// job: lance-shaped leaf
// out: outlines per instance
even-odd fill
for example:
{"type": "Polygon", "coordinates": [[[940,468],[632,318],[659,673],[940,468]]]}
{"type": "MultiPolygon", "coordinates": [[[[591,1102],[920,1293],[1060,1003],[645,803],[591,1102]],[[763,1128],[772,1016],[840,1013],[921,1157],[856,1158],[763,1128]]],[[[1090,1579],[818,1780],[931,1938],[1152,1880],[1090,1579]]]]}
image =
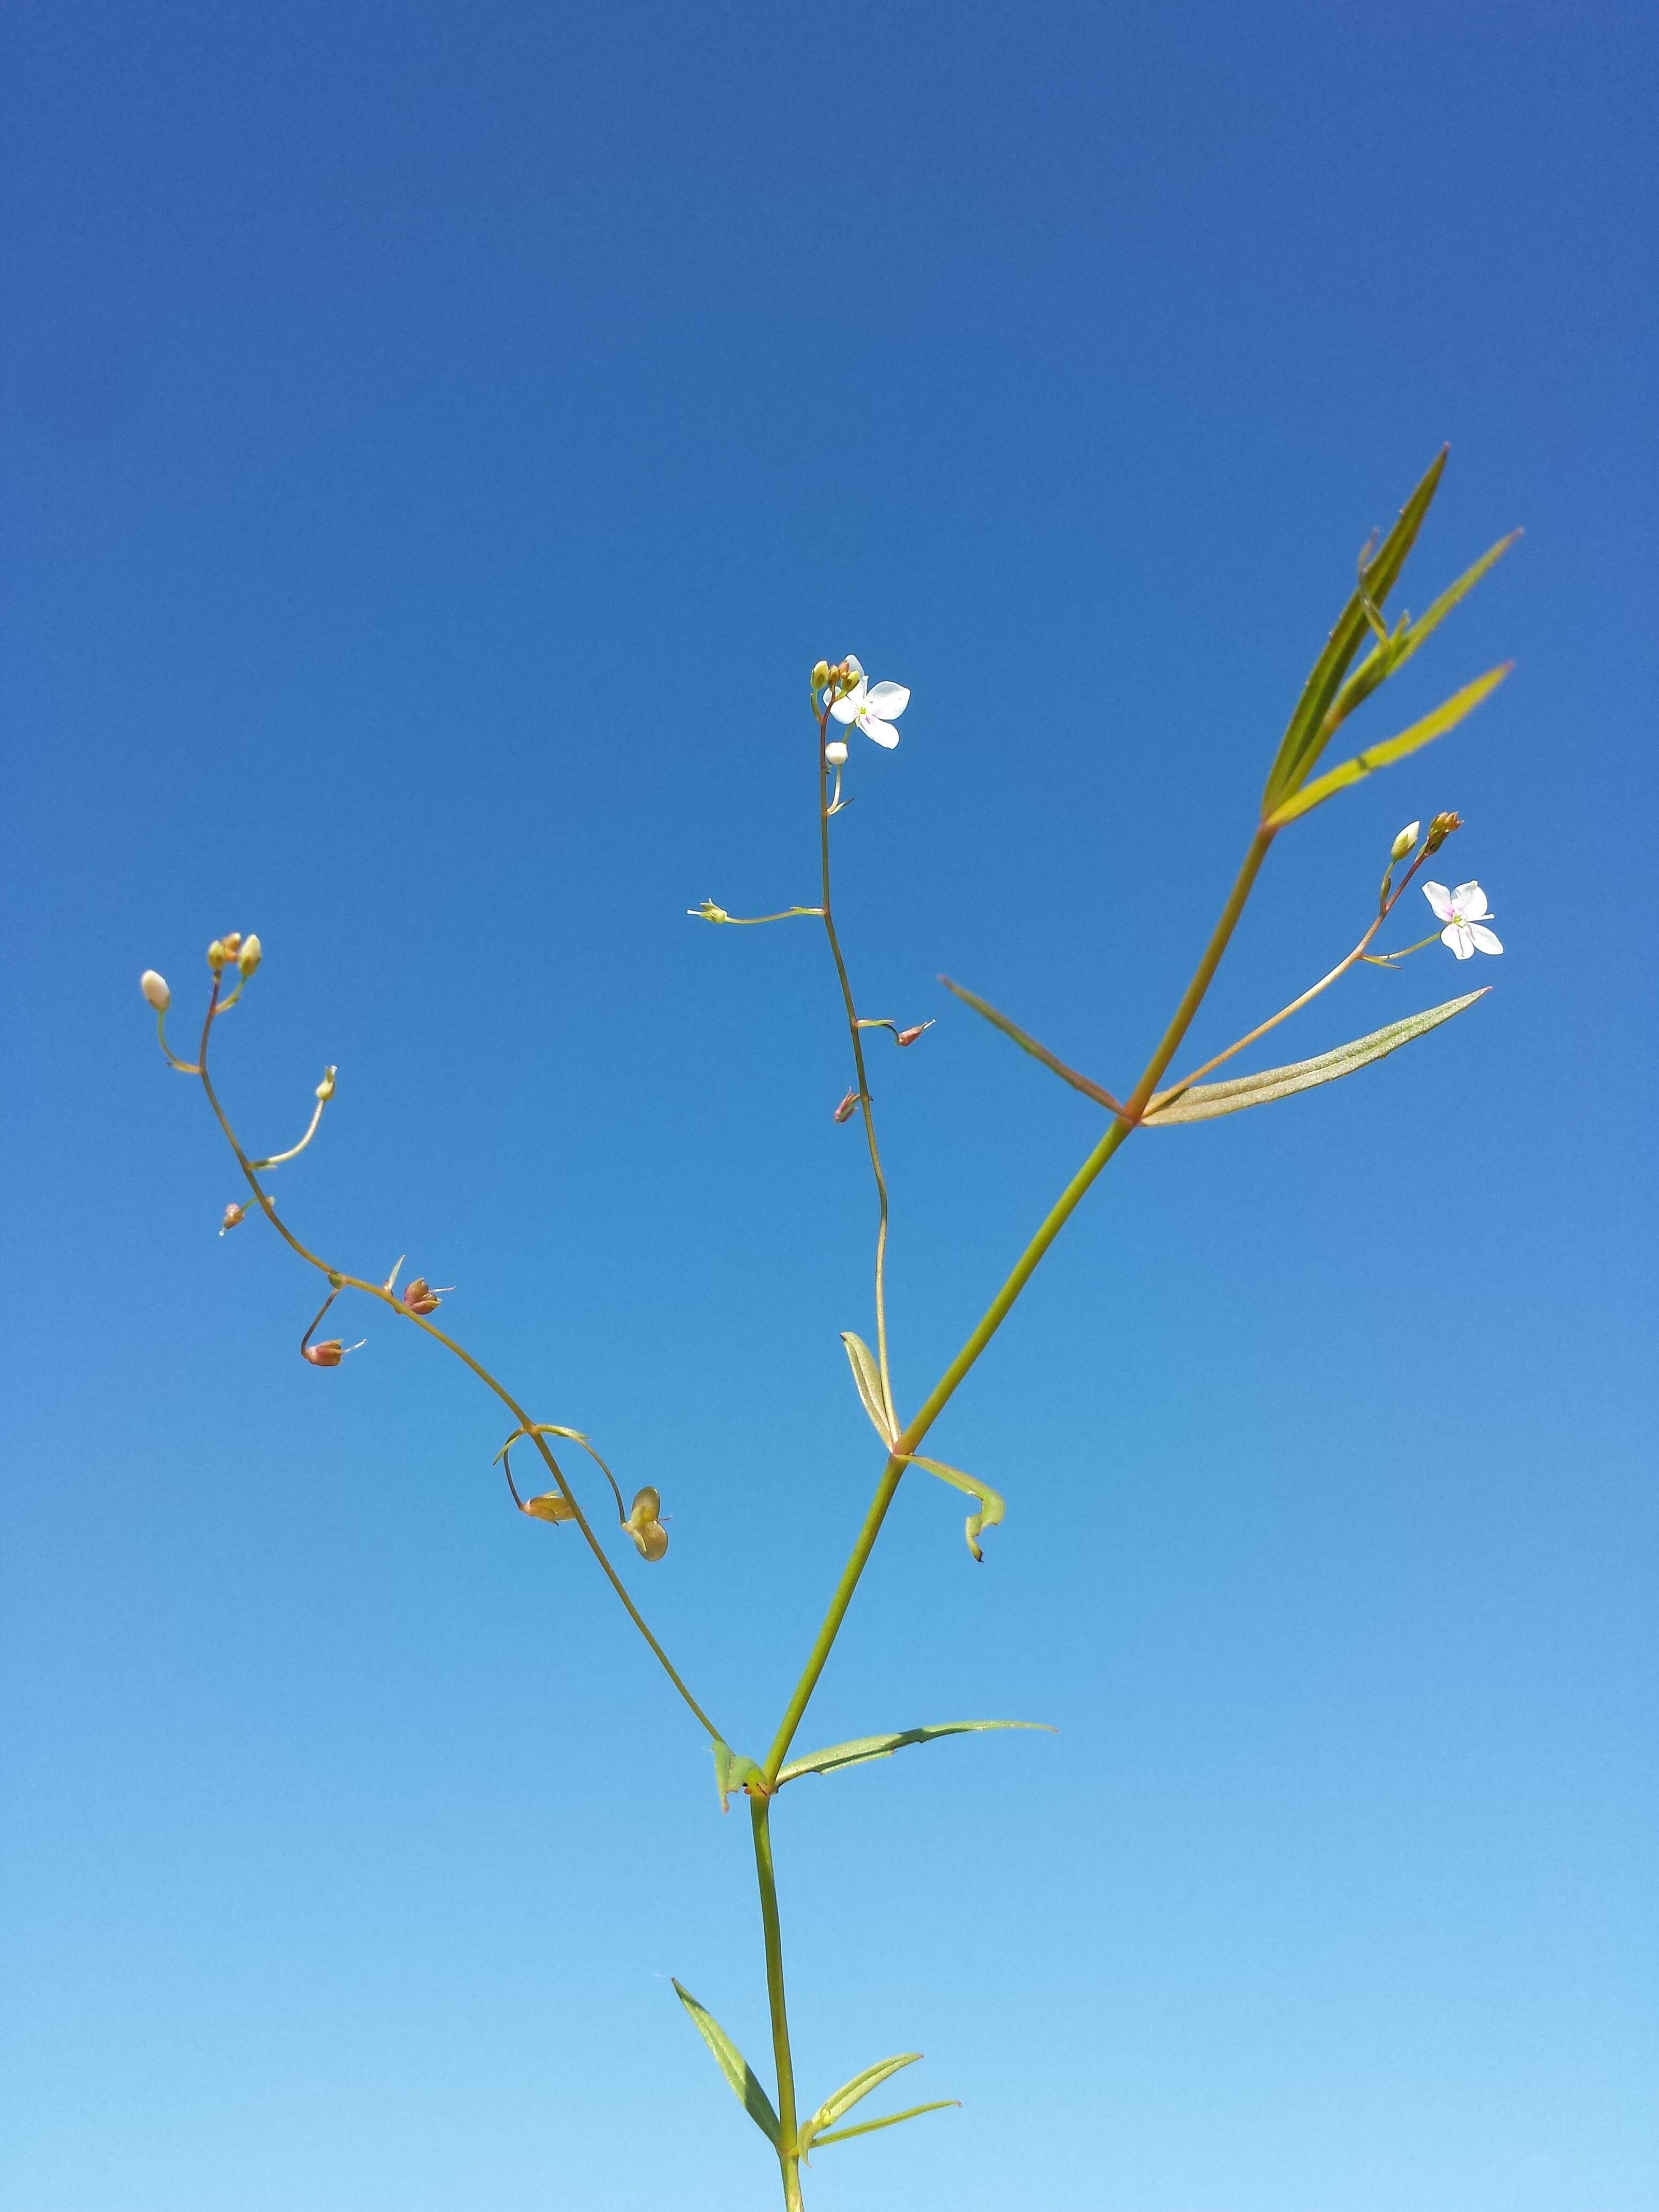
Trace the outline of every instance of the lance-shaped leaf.
{"type": "Polygon", "coordinates": [[[890,1445],[898,1437],[898,1425],[888,1402],[877,1359],[863,1340],[853,1332],[842,1332],[841,1336],[864,1408],[884,1442],[890,1445]]]}
{"type": "Polygon", "coordinates": [[[843,2141],[894,2125],[933,2111],[960,2106],[960,2100],[947,2100],[931,2102],[872,2121],[815,2136],[816,2146],[821,2148],[828,2143],[843,2141]]]}
{"type": "Polygon", "coordinates": [[[975,1561],[982,1564],[983,1553],[977,1540],[984,1528],[1000,1523],[1005,1519],[1006,1505],[1000,1494],[977,1478],[934,1459],[919,1455],[904,1455],[904,1463],[921,1466],[951,1486],[979,1499],[979,1510],[967,1517],[964,1526],[968,1547],[975,1561]]]}
{"type": "Polygon", "coordinates": [[[789,1761],[779,1771],[777,1786],[809,1774],[827,1773],[891,1755],[902,1748],[960,1734],[1016,1729],[1055,1732],[1049,1724],[1005,1720],[969,1720],[952,1723],[935,1724],[851,1740],[789,1761]]]}
{"type": "Polygon", "coordinates": [[[1119,1102],[1102,1086],[1064,1062],[989,1003],[942,975],[938,979],[959,999],[1073,1087],[1115,1114],[1123,1111],[1119,1102]]]}
{"type": "Polygon", "coordinates": [[[1338,1079],[1376,1061],[1462,1012],[1486,994],[1482,988],[1401,1020],[1315,1058],[1219,1083],[1195,1085],[1158,1094],[1149,1103],[1145,1125],[1157,1127],[1212,1118],[1267,1103],[1338,1079]]]}
{"type": "Polygon", "coordinates": [[[769,2097],[737,2047],[713,2016],[677,1979],[672,1985],[733,2090],[757,2126],[776,2149],[781,2145],[781,2126],[769,2097]]]}
{"type": "Polygon", "coordinates": [[[712,1746],[717,1787],[722,1814],[728,1812],[730,1796],[758,1784],[761,1796],[769,1795],[763,1769],[750,1758],[735,1753],[723,1741],[716,1737],[712,1746]]]}
{"type": "Polygon", "coordinates": [[[799,2128],[799,2148],[804,2157],[818,2131],[830,2127],[862,2099],[904,2067],[920,2061],[923,2054],[917,2052],[892,2057],[861,2071],[829,2097],[799,2128]]]}
{"type": "Polygon", "coordinates": [[[1354,658],[1371,629],[1365,603],[1380,609],[1400,574],[1437,489],[1447,456],[1443,447],[1402,510],[1397,522],[1364,569],[1361,583],[1347,603],[1306,682],[1279,749],[1263,794],[1263,814],[1268,815],[1287,792],[1294,790],[1314,765],[1330,732],[1325,726],[1327,714],[1354,658]]]}
{"type": "Polygon", "coordinates": [[[1408,620],[1386,646],[1379,642],[1342,685],[1326,715],[1324,726],[1328,735],[1368,697],[1410,659],[1443,620],[1522,534],[1518,529],[1498,541],[1431,604],[1422,617],[1414,621],[1408,620]]]}
{"type": "Polygon", "coordinates": [[[1382,768],[1393,764],[1455,726],[1503,682],[1514,665],[1506,662],[1461,689],[1431,714],[1395,738],[1363,752],[1293,792],[1267,819],[1267,825],[1277,830],[1382,768]]]}

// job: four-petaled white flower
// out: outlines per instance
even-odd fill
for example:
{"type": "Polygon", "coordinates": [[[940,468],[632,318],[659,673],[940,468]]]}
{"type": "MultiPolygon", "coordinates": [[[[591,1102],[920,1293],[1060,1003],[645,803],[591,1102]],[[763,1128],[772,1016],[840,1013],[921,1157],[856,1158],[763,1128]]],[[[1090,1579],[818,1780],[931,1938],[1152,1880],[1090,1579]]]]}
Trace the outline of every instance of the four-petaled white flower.
{"type": "Polygon", "coordinates": [[[1436,917],[1447,926],[1441,932],[1441,939],[1460,961],[1469,958],[1476,950],[1487,954],[1500,954],[1504,948],[1493,932],[1484,924],[1490,913],[1486,896],[1478,882],[1471,881],[1449,890],[1439,883],[1425,882],[1421,888],[1436,917]]]}
{"type": "Polygon", "coordinates": [[[885,680],[870,687],[857,659],[849,654],[844,665],[858,678],[853,691],[832,702],[830,712],[836,721],[844,725],[856,724],[872,740],[890,750],[898,744],[900,733],[892,723],[907,708],[911,694],[907,687],[885,680]]]}

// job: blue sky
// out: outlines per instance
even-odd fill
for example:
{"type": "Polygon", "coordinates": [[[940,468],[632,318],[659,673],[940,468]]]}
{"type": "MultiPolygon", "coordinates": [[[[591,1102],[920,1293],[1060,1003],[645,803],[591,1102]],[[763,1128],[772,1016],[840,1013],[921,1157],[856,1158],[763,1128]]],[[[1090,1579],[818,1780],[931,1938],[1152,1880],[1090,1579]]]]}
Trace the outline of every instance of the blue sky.
{"type": "MultiPolygon", "coordinates": [[[[769,1732],[878,1469],[836,1333],[867,1326],[868,1200],[832,979],[809,926],[716,933],[684,917],[707,896],[757,912],[813,896],[808,667],[850,649],[914,688],[891,756],[860,744],[838,831],[839,905],[861,1001],[925,1041],[874,1063],[893,1189],[896,1376],[913,1405],[950,1357],[1098,1121],[934,981],[961,976],[1109,1083],[1131,1080],[1193,963],[1241,852],[1267,760],[1373,526],[1384,525],[1443,440],[1453,447],[1402,595],[1413,609],[1507,527],[1528,535],[1358,727],[1380,738],[1495,660],[1516,673],[1464,730],[1282,839],[1194,1042],[1215,1049],[1321,973],[1352,941],[1395,830],[1454,805],[1469,823],[1447,857],[1486,886],[1507,947],[1472,1012],[1412,1051],[1312,1099],[1136,1140],[1099,1186],[937,1432],[1010,1501],[975,1570],[937,1486],[908,1485],[805,1731],[805,1741],[1005,1712],[1054,1723],[820,1781],[783,1801],[779,1850],[800,2062],[809,2092],[916,2047],[915,2091],[964,2110],[826,2153],[810,2202],[823,2212],[1647,2212],[1657,2189],[1651,1414],[1655,20],[1650,9],[666,5],[16,8],[1,118],[7,1021],[0,2181],[20,2212],[602,2212],[770,2204],[760,2144],[674,2004],[677,1974],[759,2062],[766,2039],[745,1823],[720,1822],[703,1748],[568,1533],[509,1510],[490,1462],[502,1425],[460,1371],[368,1315],[365,1352],[332,1375],[295,1358],[313,1283],[259,1226],[213,1231],[236,1185],[195,1091],[155,1057],[136,979],[165,971],[183,1006],[211,933],[257,927],[268,950],[220,1048],[228,1092],[251,1143],[289,1142],[325,1060],[340,1095],[313,1152],[283,1172],[295,1222],[343,1265],[459,1285],[445,1316],[547,1418],[590,1429],[626,1486],[658,1482],[674,1520],[661,1567],[623,1569],[720,1725],[741,1747],[769,1732]]],[[[1437,946],[1396,975],[1368,969],[1284,1033],[1314,1053],[1466,981],[1437,946]]]]}

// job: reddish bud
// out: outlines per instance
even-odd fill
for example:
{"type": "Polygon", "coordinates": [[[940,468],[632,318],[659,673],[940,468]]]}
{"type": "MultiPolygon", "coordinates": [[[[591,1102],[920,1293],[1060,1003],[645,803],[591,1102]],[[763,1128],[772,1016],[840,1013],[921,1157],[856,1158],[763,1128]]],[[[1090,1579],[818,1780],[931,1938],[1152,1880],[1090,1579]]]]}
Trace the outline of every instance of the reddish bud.
{"type": "Polygon", "coordinates": [[[903,1048],[911,1045],[930,1027],[934,1024],[930,1021],[896,1032],[896,1043],[903,1048]]]}
{"type": "Polygon", "coordinates": [[[1438,851],[1449,836],[1463,826],[1462,818],[1455,811],[1447,811],[1436,816],[1431,823],[1425,842],[1426,854],[1433,854],[1438,851]]]}
{"type": "Polygon", "coordinates": [[[227,1206],[222,1218],[219,1233],[222,1236],[242,1222],[246,1215],[246,1205],[233,1203],[227,1206]]]}
{"type": "Polygon", "coordinates": [[[856,1090],[850,1090],[834,1110],[833,1118],[836,1123],[843,1123],[849,1120],[858,1106],[859,1100],[856,1090]]]}
{"type": "Polygon", "coordinates": [[[423,1277],[410,1279],[399,1296],[400,1301],[411,1314],[425,1316],[436,1310],[441,1304],[441,1297],[423,1277]]]}
{"type": "Polygon", "coordinates": [[[320,1368],[334,1368],[338,1366],[345,1355],[362,1347],[366,1340],[362,1340],[356,1345],[346,1347],[340,1340],[330,1340],[314,1345],[302,1346],[301,1355],[309,1364],[320,1368]]]}

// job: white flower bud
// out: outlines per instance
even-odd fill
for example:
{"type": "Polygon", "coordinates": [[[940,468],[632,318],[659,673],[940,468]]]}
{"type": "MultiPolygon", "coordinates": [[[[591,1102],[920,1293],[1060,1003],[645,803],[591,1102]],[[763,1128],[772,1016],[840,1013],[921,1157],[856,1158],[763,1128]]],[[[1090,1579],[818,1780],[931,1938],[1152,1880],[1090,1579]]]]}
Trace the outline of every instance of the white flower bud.
{"type": "Polygon", "coordinates": [[[844,764],[848,757],[848,746],[845,741],[840,738],[831,738],[825,744],[825,759],[830,766],[839,767],[844,764]]]}
{"type": "Polygon", "coordinates": [[[337,1068],[333,1065],[325,1068],[324,1079],[316,1087],[314,1094],[319,1100],[325,1103],[331,1099],[335,1092],[337,1068]]]}
{"type": "Polygon", "coordinates": [[[262,947],[258,934],[250,934],[242,943],[239,951],[237,963],[241,974],[245,978],[251,975],[258,968],[262,958],[262,947]]]}
{"type": "Polygon", "coordinates": [[[170,989],[164,978],[155,970],[145,970],[141,977],[141,991],[147,1003],[159,1013],[164,1013],[170,1006],[170,989]]]}
{"type": "Polygon", "coordinates": [[[1398,834],[1391,848],[1390,860],[1396,863],[1404,859],[1415,847],[1421,832],[1421,823],[1418,821],[1411,823],[1398,834]]]}

